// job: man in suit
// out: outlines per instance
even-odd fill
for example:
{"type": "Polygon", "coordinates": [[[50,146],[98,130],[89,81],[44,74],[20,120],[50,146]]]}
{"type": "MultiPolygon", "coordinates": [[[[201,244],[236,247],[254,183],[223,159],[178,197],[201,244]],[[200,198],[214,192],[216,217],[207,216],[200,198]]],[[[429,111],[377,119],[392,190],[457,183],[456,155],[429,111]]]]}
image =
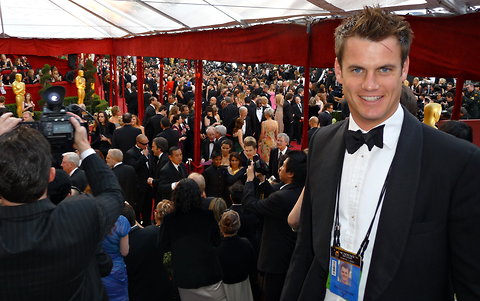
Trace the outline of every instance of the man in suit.
{"type": "Polygon", "coordinates": [[[228,96],[224,98],[227,103],[226,107],[222,109],[222,120],[224,125],[228,127],[230,127],[230,126],[239,115],[238,109],[232,98],[228,96]]]}
{"type": "Polygon", "coordinates": [[[127,151],[124,157],[124,163],[130,165],[135,169],[137,196],[134,208],[137,215],[137,220],[141,220],[143,225],[148,225],[151,223],[152,201],[152,191],[150,186],[148,185],[147,180],[150,175],[150,169],[152,165],[152,161],[148,147],[148,139],[143,133],[137,136],[135,145],[127,151]]]}
{"type": "Polygon", "coordinates": [[[179,138],[179,132],[171,128],[171,124],[170,120],[166,117],[165,117],[161,119],[161,123],[162,131],[155,137],[161,137],[165,138],[168,142],[168,150],[172,147],[176,147],[178,146],[179,138]]]}
{"type": "Polygon", "coordinates": [[[185,166],[182,162],[182,150],[175,146],[169,149],[169,157],[170,161],[161,169],[160,174],[159,188],[162,193],[162,198],[170,200],[172,191],[180,180],[185,178],[188,176],[187,171],[185,166]]]}
{"type": "Polygon", "coordinates": [[[68,152],[63,154],[61,165],[62,169],[69,175],[73,186],[79,189],[82,193],[86,188],[88,184],[87,178],[84,170],[78,168],[80,164],[80,159],[79,155],[74,152],[68,152]]]}
{"type": "Polygon", "coordinates": [[[75,130],[74,138],[75,146],[82,160],[82,166],[91,182],[92,195],[83,195],[72,197],[56,206],[47,198],[47,186],[55,177],[55,168],[51,166],[50,145],[40,132],[28,127],[15,127],[21,121],[8,113],[0,116],[0,142],[2,157],[0,164],[0,202],[2,209],[0,220],[0,279],[0,300],[105,300],[106,297],[95,257],[95,253],[105,234],[111,230],[123,207],[121,189],[107,165],[98,157],[90,146],[86,131],[75,118],[69,119],[75,130]],[[18,154],[22,154],[22,160],[18,160],[18,154]]]}
{"type": "Polygon", "coordinates": [[[366,8],[344,21],[336,31],[336,53],[335,70],[337,80],[342,84],[351,112],[350,119],[318,130],[310,142],[308,174],[300,217],[300,231],[281,300],[339,300],[340,286],[326,287],[327,281],[334,271],[330,264],[340,253],[339,248],[362,255],[363,269],[352,281],[357,289],[358,300],[454,300],[454,293],[457,300],[478,300],[480,296],[480,265],[472,256],[470,251],[480,248],[480,211],[478,189],[480,162],[480,150],[476,147],[422,124],[399,105],[402,85],[408,73],[409,61],[408,54],[412,36],[409,24],[400,17],[377,8],[366,8]],[[447,157],[449,169],[436,168],[447,157]],[[423,252],[429,252],[427,261],[423,252]]]}
{"type": "Polygon", "coordinates": [[[150,176],[147,180],[147,183],[152,187],[154,199],[156,204],[162,200],[161,192],[158,186],[160,179],[160,172],[163,167],[169,162],[168,153],[168,142],[165,138],[161,137],[157,137],[153,139],[152,148],[152,155],[154,156],[152,169],[150,167],[150,176]]]}
{"type": "Polygon", "coordinates": [[[135,205],[137,192],[135,170],[132,166],[123,163],[123,153],[118,149],[110,149],[107,154],[106,159],[107,165],[111,168],[115,175],[122,189],[124,200],[133,206],[135,205]]]}
{"type": "Polygon", "coordinates": [[[211,126],[209,126],[206,130],[206,135],[207,137],[202,141],[201,146],[201,154],[202,158],[206,161],[210,160],[213,152],[216,148],[216,132],[215,127],[211,126]]]}
{"type": "Polygon", "coordinates": [[[136,137],[141,134],[141,130],[132,126],[132,113],[123,113],[122,118],[124,125],[123,127],[115,129],[112,138],[112,148],[117,148],[121,150],[124,155],[131,147],[135,145],[136,141],[136,137]]]}
{"type": "Polygon", "coordinates": [[[132,86],[130,82],[126,82],[125,93],[125,99],[127,106],[128,112],[132,114],[134,114],[138,116],[138,99],[137,94],[135,90],[132,86]]]}
{"type": "Polygon", "coordinates": [[[205,179],[205,191],[206,197],[222,197],[224,190],[224,178],[221,165],[222,157],[221,152],[214,151],[211,157],[212,163],[209,167],[204,170],[203,175],[205,179]]]}
{"type": "Polygon", "coordinates": [[[319,128],[319,121],[318,117],[314,116],[311,116],[309,120],[309,127],[310,127],[307,133],[308,138],[308,142],[310,142],[313,135],[319,128]]]}
{"type": "Polygon", "coordinates": [[[320,115],[318,117],[319,119],[320,127],[323,127],[332,124],[332,122],[333,118],[331,114],[333,111],[333,104],[331,103],[326,103],[324,107],[322,112],[318,114],[320,115]]]}
{"type": "MultiPolygon", "coordinates": [[[[297,199],[301,192],[304,185],[306,173],[306,154],[300,151],[293,151],[286,155],[287,157],[279,171],[280,180],[285,184],[279,190],[272,193],[264,199],[257,199],[257,190],[261,188],[256,186],[254,167],[253,162],[247,169],[247,182],[246,182],[242,201],[246,208],[248,210],[263,218],[263,229],[258,260],[258,270],[264,273],[262,289],[264,300],[269,301],[279,300],[285,277],[295,245],[296,235],[291,229],[287,222],[288,215],[293,208],[297,199]]],[[[265,181],[265,176],[259,175],[258,177],[263,186],[269,186],[268,181],[265,181]]],[[[266,191],[270,187],[261,187],[266,191]]]]}
{"type": "Polygon", "coordinates": [[[278,170],[280,166],[282,166],[284,160],[289,151],[288,147],[290,140],[287,134],[283,133],[278,133],[276,143],[277,147],[270,150],[269,165],[270,173],[276,180],[278,183],[280,180],[278,170]]]}
{"type": "Polygon", "coordinates": [[[145,133],[150,141],[154,141],[152,140],[162,131],[161,124],[161,120],[165,117],[167,117],[167,110],[166,106],[162,105],[158,106],[158,110],[154,116],[149,119],[145,127],[145,133]]]}
{"type": "Polygon", "coordinates": [[[302,133],[303,123],[304,118],[303,115],[303,110],[302,101],[300,96],[295,96],[294,101],[295,102],[291,104],[291,109],[293,121],[292,123],[293,131],[292,129],[293,134],[292,139],[297,141],[298,144],[301,144],[302,133]]]}
{"type": "Polygon", "coordinates": [[[264,114],[264,107],[262,106],[262,102],[261,98],[257,98],[256,101],[256,105],[255,109],[251,111],[252,115],[250,116],[252,121],[252,125],[253,135],[258,142],[260,140],[259,139],[261,131],[261,127],[262,121],[266,120],[265,119],[263,112],[264,114]]]}
{"type": "Polygon", "coordinates": [[[149,99],[149,105],[145,108],[144,117],[142,124],[143,126],[147,126],[146,125],[151,118],[156,115],[156,107],[161,105],[160,104],[157,98],[153,96],[152,95],[149,99]]]}
{"type": "Polygon", "coordinates": [[[286,94],[284,103],[283,112],[284,133],[285,133],[290,137],[292,137],[293,131],[292,132],[293,128],[292,126],[293,120],[292,107],[293,93],[288,93],[286,94]]]}

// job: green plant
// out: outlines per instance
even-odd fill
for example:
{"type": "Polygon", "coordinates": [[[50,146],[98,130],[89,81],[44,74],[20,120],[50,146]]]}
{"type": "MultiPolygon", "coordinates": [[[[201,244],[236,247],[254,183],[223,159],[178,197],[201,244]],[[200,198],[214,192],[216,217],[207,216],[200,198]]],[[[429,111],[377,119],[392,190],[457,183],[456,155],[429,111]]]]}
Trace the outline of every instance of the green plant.
{"type": "MultiPolygon", "coordinates": [[[[39,80],[41,85],[42,85],[42,89],[40,90],[39,91],[39,95],[42,96],[43,91],[44,91],[51,86],[51,67],[49,64],[45,64],[43,68],[41,69],[42,73],[42,75],[39,80]]],[[[44,105],[42,104],[41,104],[42,106],[44,105]]]]}
{"type": "Polygon", "coordinates": [[[98,112],[105,111],[109,105],[109,103],[108,102],[104,100],[100,100],[99,104],[95,107],[94,112],[98,112]]]}

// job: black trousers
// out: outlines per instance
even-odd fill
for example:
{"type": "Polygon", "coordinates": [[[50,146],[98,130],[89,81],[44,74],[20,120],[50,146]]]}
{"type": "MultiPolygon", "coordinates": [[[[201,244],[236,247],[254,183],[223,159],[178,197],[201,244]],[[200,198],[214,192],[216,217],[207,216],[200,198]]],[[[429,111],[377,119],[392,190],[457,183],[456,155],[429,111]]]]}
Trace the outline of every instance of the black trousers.
{"type": "Polygon", "coordinates": [[[262,300],[265,301],[279,301],[283,287],[286,276],[286,273],[279,274],[273,273],[269,273],[265,272],[263,275],[263,280],[261,284],[263,297],[262,300]]]}

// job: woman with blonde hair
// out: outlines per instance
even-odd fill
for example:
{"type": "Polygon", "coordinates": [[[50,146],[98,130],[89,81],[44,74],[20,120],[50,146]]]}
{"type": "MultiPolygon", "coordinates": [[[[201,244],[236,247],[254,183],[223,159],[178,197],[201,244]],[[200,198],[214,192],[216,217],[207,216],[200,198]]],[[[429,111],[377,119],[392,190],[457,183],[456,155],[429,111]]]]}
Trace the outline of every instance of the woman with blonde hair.
{"type": "Polygon", "coordinates": [[[284,88],[280,86],[275,97],[276,106],[275,117],[275,121],[277,121],[278,125],[278,131],[281,133],[285,132],[284,131],[283,117],[283,113],[284,95],[283,94],[284,88]]]}
{"type": "Polygon", "coordinates": [[[261,127],[261,131],[259,139],[259,145],[260,155],[261,159],[265,161],[265,162],[269,162],[270,150],[276,146],[276,138],[278,134],[278,122],[272,119],[274,112],[272,108],[268,108],[264,111],[264,115],[266,120],[262,122],[261,127]]]}
{"type": "Polygon", "coordinates": [[[116,128],[119,128],[121,126],[122,122],[121,118],[122,114],[121,110],[120,110],[119,106],[113,106],[111,109],[111,116],[108,121],[114,124],[116,128]]]}

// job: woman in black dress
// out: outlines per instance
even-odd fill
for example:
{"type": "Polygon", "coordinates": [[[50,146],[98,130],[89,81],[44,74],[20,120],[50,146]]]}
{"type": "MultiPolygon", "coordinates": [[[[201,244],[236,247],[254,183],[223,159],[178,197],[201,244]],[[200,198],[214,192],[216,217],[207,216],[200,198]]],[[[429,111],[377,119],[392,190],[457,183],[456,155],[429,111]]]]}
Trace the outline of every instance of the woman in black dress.
{"type": "Polygon", "coordinates": [[[99,112],[95,121],[94,127],[92,131],[92,142],[91,144],[94,149],[99,149],[102,153],[106,157],[108,151],[111,147],[111,140],[114,131],[116,127],[113,123],[109,122],[108,118],[105,112],[99,112]]]}

